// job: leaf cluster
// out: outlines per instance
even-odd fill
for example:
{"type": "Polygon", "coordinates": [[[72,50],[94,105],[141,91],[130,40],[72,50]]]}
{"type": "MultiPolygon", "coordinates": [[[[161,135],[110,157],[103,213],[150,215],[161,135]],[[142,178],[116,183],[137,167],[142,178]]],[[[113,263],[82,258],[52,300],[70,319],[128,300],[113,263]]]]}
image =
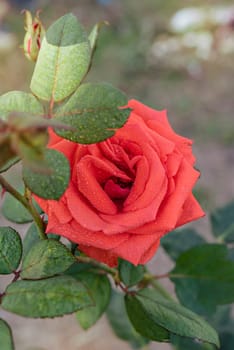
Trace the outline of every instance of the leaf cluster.
{"type": "MultiPolygon", "coordinates": [[[[105,312],[112,328],[117,336],[129,342],[135,348],[141,348],[151,341],[170,342],[179,350],[192,349],[196,350],[213,349],[221,344],[223,350],[231,349],[233,342],[233,322],[229,305],[234,299],[234,256],[231,237],[234,218],[230,218],[230,208],[234,208],[234,204],[230,203],[225,207],[214,211],[210,216],[214,235],[221,243],[207,243],[196,231],[189,228],[175,231],[162,239],[162,245],[167,253],[175,262],[175,267],[166,275],[174,284],[178,301],[171,296],[158,282],[161,276],[154,276],[143,266],[135,266],[120,258],[117,270],[84,256],[74,249],[72,242],[66,245],[60,241],[60,237],[52,234],[46,241],[39,238],[36,224],[32,222],[23,241],[15,230],[9,227],[0,227],[0,274],[13,274],[14,278],[1,296],[1,306],[6,310],[25,317],[55,317],[70,313],[75,313],[78,321],[83,329],[88,329],[94,325],[105,312]],[[219,331],[220,341],[216,332],[214,326],[219,331]],[[225,232],[230,232],[230,236],[225,234],[225,232]],[[221,224],[224,219],[226,224],[221,224]]],[[[13,349],[13,342],[9,327],[2,319],[0,331],[8,349],[13,349]]]]}
{"type": "MultiPolygon", "coordinates": [[[[223,350],[232,349],[234,340],[230,305],[234,300],[234,251],[232,246],[234,238],[234,202],[213,212],[210,217],[215,243],[209,244],[196,231],[189,229],[173,232],[162,239],[162,245],[165,251],[175,263],[173,269],[162,276],[154,276],[143,266],[135,266],[128,262],[120,259],[117,268],[111,268],[83,255],[72,241],[62,242],[57,234],[45,235],[46,218],[35,204],[32,197],[32,192],[46,199],[57,200],[62,196],[68,185],[70,177],[69,163],[62,153],[46,148],[51,128],[58,135],[73,142],[87,144],[99,142],[113,135],[127,120],[130,111],[126,107],[127,99],[124,93],[106,83],[85,83],[84,81],[90,68],[101,24],[96,25],[89,36],[73,14],[68,14],[59,19],[49,27],[45,34],[35,67],[30,86],[31,92],[13,91],[0,96],[0,172],[4,173],[17,162],[22,161],[23,189],[15,190],[0,174],[0,181],[3,191],[7,191],[2,208],[3,215],[9,220],[16,223],[31,223],[23,240],[15,229],[7,226],[0,227],[0,275],[12,275],[12,282],[0,293],[0,302],[3,309],[21,316],[34,318],[55,317],[74,312],[81,327],[86,330],[95,324],[105,312],[116,335],[122,339],[128,341],[135,348],[141,348],[151,341],[170,342],[179,350],[191,350],[214,349],[221,345],[223,350]],[[172,297],[157,281],[166,277],[174,284],[176,296],[172,297]],[[219,330],[220,340],[215,329],[219,330]]],[[[13,350],[14,346],[10,327],[5,321],[0,319],[0,333],[1,345],[6,350],[13,350]]]]}
{"type": "Polygon", "coordinates": [[[107,83],[85,83],[84,81],[90,69],[100,29],[103,23],[96,24],[89,36],[73,14],[67,14],[60,18],[49,27],[43,40],[35,66],[30,85],[31,92],[10,91],[0,97],[0,173],[4,172],[17,162],[22,161],[24,183],[36,194],[47,199],[59,199],[68,186],[70,174],[69,164],[64,156],[56,150],[48,151],[46,147],[49,139],[49,130],[53,129],[58,135],[71,141],[83,144],[89,144],[102,141],[110,137],[127,121],[130,111],[127,106],[127,97],[123,92],[107,83]]]}

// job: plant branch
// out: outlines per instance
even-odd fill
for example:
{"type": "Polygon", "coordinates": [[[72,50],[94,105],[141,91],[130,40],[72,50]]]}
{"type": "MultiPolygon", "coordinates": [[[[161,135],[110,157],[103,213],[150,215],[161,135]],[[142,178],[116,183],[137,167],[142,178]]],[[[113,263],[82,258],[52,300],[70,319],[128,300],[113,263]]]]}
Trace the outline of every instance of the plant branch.
{"type": "Polygon", "coordinates": [[[44,225],[43,221],[34,206],[31,200],[30,200],[24,196],[13,187],[1,174],[0,176],[0,183],[5,191],[9,192],[12,196],[20,202],[29,212],[31,214],[38,229],[38,233],[41,239],[47,239],[47,237],[44,231],[44,225]]]}
{"type": "Polygon", "coordinates": [[[153,278],[157,280],[158,279],[166,278],[170,278],[171,274],[170,273],[166,273],[164,274],[152,276],[155,277],[153,278]]]}
{"type": "Polygon", "coordinates": [[[143,286],[145,285],[149,285],[149,284],[156,290],[164,297],[169,300],[174,301],[173,297],[169,294],[167,290],[157,281],[158,278],[162,278],[161,276],[165,277],[169,277],[170,276],[169,273],[161,275],[156,276],[149,274],[151,273],[146,273],[144,276],[143,280],[141,282],[143,286]]]}
{"type": "Polygon", "coordinates": [[[83,256],[76,256],[76,260],[81,263],[85,263],[90,264],[101,269],[102,270],[112,275],[114,278],[115,279],[118,274],[118,270],[114,268],[112,268],[105,264],[97,261],[89,257],[83,256]]]}
{"type": "Polygon", "coordinates": [[[162,296],[171,301],[174,301],[174,299],[162,285],[157,281],[153,279],[150,282],[150,283],[154,289],[158,291],[162,296]]]}
{"type": "Polygon", "coordinates": [[[13,271],[14,277],[11,283],[12,283],[18,280],[20,276],[21,271],[20,270],[18,271],[13,271]]]}

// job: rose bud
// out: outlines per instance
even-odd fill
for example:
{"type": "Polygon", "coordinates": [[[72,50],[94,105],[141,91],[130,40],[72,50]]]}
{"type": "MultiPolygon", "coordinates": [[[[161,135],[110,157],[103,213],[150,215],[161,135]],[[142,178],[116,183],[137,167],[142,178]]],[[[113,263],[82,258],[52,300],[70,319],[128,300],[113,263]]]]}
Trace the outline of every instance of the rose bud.
{"type": "Polygon", "coordinates": [[[204,212],[192,194],[192,190],[200,174],[194,167],[195,159],[192,153],[192,141],[175,133],[168,122],[166,111],[156,111],[135,100],[130,100],[128,105],[132,110],[127,123],[121,128],[117,130],[114,136],[102,142],[89,145],[83,145],[66,140],[51,132],[48,147],[62,152],[70,161],[71,171],[71,178],[68,188],[59,200],[46,200],[35,196],[37,201],[48,217],[47,233],[57,233],[78,244],[79,250],[91,257],[112,266],[117,265],[118,256],[136,265],[147,263],[154,255],[160,243],[160,238],[173,229],[203,216],[204,212]]]}
{"type": "Polygon", "coordinates": [[[42,40],[44,36],[45,32],[44,28],[39,18],[39,11],[37,11],[36,16],[32,20],[32,16],[30,11],[26,10],[24,10],[25,16],[25,26],[26,34],[25,34],[23,47],[25,56],[30,60],[35,62],[37,59],[38,55],[41,45],[42,40]]]}

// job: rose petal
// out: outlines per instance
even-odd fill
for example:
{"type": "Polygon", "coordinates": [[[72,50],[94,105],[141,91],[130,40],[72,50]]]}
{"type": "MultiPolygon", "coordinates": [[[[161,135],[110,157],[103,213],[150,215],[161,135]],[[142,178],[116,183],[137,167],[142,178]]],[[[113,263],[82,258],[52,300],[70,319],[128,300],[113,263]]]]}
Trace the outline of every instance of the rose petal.
{"type": "MultiPolygon", "coordinates": [[[[165,200],[162,206],[159,210],[156,220],[143,226],[136,229],[132,232],[139,234],[151,234],[159,232],[166,232],[170,231],[175,228],[178,220],[182,213],[182,208],[184,204],[191,192],[194,185],[198,178],[200,173],[193,168],[191,166],[185,159],[181,163],[181,165],[176,177],[175,178],[175,189],[173,193],[167,198],[165,200]]],[[[192,216],[190,219],[192,220],[195,218],[192,216]]],[[[196,213],[191,213],[194,215],[196,213]]]]}
{"type": "MultiPolygon", "coordinates": [[[[140,196],[134,201],[131,200],[131,194],[130,192],[129,197],[126,201],[123,209],[125,213],[126,212],[133,211],[147,207],[152,201],[157,196],[162,200],[161,196],[159,194],[165,179],[165,170],[156,153],[152,151],[151,147],[149,145],[145,145],[144,149],[144,153],[148,163],[149,167],[149,177],[146,183],[144,190],[140,196]]],[[[140,173],[136,175],[141,176],[140,173]]],[[[134,192],[134,185],[133,190],[134,192]]],[[[162,203],[157,203],[160,204],[162,203]]]]}
{"type": "Polygon", "coordinates": [[[194,194],[190,194],[185,202],[183,206],[181,215],[178,220],[176,224],[176,227],[183,225],[193,220],[199,219],[200,218],[204,216],[205,214],[201,207],[193,195],[194,194]]]}
{"type": "Polygon", "coordinates": [[[103,213],[113,215],[117,213],[117,208],[114,203],[106,193],[98,181],[98,173],[104,173],[103,177],[110,177],[113,171],[105,162],[95,158],[91,156],[86,156],[78,163],[77,168],[77,184],[79,190],[95,209],[103,213]]]}
{"type": "MultiPolygon", "coordinates": [[[[100,215],[105,221],[113,225],[116,223],[121,222],[122,227],[126,229],[120,232],[128,231],[129,232],[135,231],[136,228],[143,225],[148,222],[155,220],[158,210],[165,195],[167,188],[167,180],[165,177],[165,181],[162,186],[158,194],[152,201],[149,206],[131,212],[121,213],[117,214],[113,216],[109,215],[103,215],[105,214],[100,215]]],[[[114,234],[114,233],[118,234],[119,233],[113,230],[114,226],[106,228],[105,231],[106,234],[114,234]]],[[[144,232],[144,234],[146,233],[148,232],[144,232]]]]}
{"type": "MultiPolygon", "coordinates": [[[[112,237],[106,235],[102,232],[98,231],[94,232],[87,230],[80,225],[74,220],[67,224],[62,224],[58,223],[58,224],[53,226],[53,232],[61,235],[76,243],[94,247],[102,249],[104,246],[108,250],[116,247],[129,239],[130,234],[126,233],[110,236],[112,237]]],[[[47,233],[52,232],[47,226],[47,233]]]]}
{"type": "Polygon", "coordinates": [[[111,233],[120,233],[126,231],[126,229],[120,222],[116,222],[113,224],[106,222],[97,212],[92,209],[88,203],[86,203],[85,199],[81,197],[81,196],[72,183],[70,185],[65,194],[67,199],[67,204],[70,211],[73,217],[80,225],[86,229],[93,231],[93,235],[97,231],[101,231],[111,233]]]}
{"type": "MultiPolygon", "coordinates": [[[[155,254],[160,244],[160,239],[159,239],[154,243],[149,247],[149,248],[141,257],[139,261],[139,264],[143,264],[143,265],[149,262],[150,258],[151,260],[152,258],[155,254]]],[[[161,232],[160,237],[164,234],[162,233],[161,232]]]]}
{"type": "Polygon", "coordinates": [[[145,121],[149,120],[154,119],[171,128],[169,123],[168,122],[166,114],[166,110],[158,111],[151,108],[147,106],[136,100],[133,99],[128,101],[128,107],[133,109],[134,113],[135,113],[141,116],[145,121]]]}
{"type": "Polygon", "coordinates": [[[102,249],[95,248],[90,246],[80,245],[79,244],[79,249],[90,257],[106,264],[110,266],[111,267],[116,267],[118,264],[118,257],[109,251],[102,249]]]}
{"type": "Polygon", "coordinates": [[[132,264],[137,265],[141,263],[143,261],[148,261],[152,256],[155,252],[159,244],[159,239],[154,235],[131,235],[127,241],[121,244],[115,248],[111,250],[111,253],[116,255],[126,260],[131,262],[132,264]]]}
{"type": "Polygon", "coordinates": [[[135,206],[136,204],[137,199],[144,193],[147,182],[149,178],[149,173],[150,169],[149,164],[145,156],[143,156],[138,159],[138,161],[135,166],[136,166],[136,171],[135,180],[132,187],[127,199],[125,200],[123,208],[124,211],[132,210],[130,206],[135,206]]]}
{"type": "Polygon", "coordinates": [[[149,120],[148,125],[151,129],[156,131],[159,134],[168,140],[170,140],[175,144],[177,148],[180,152],[187,160],[191,165],[193,165],[195,161],[195,157],[192,153],[192,140],[189,139],[179,135],[174,132],[172,128],[169,128],[164,126],[160,123],[159,122],[154,120],[149,120]]]}
{"type": "Polygon", "coordinates": [[[174,151],[174,152],[169,155],[168,155],[166,163],[167,172],[167,176],[171,177],[175,176],[178,171],[183,157],[182,154],[177,151],[174,151]]]}
{"type": "Polygon", "coordinates": [[[134,113],[142,117],[150,128],[154,130],[159,134],[167,139],[172,141],[177,144],[177,146],[181,153],[186,157],[190,164],[194,164],[195,158],[192,154],[191,146],[192,140],[181,136],[175,133],[168,121],[167,114],[166,110],[161,111],[157,111],[135,100],[129,100],[128,106],[133,109],[133,113],[134,113]]]}

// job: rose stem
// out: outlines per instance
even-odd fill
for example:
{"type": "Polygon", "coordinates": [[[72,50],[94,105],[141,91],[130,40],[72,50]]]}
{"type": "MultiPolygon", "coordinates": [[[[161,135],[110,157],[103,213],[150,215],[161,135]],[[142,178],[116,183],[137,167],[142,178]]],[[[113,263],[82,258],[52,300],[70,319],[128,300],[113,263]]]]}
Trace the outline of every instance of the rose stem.
{"type": "Polygon", "coordinates": [[[97,261],[91,258],[84,256],[76,256],[76,260],[81,263],[86,263],[91,264],[96,267],[97,267],[106,272],[110,274],[115,278],[118,273],[118,270],[114,268],[112,268],[105,264],[97,261]]]}
{"type": "Polygon", "coordinates": [[[44,224],[39,214],[32,203],[32,201],[27,199],[20,193],[9,183],[6,180],[1,174],[0,176],[0,184],[2,185],[3,189],[10,193],[13,197],[17,199],[29,212],[31,214],[38,229],[38,232],[40,239],[47,239],[47,237],[44,231],[44,224]]]}
{"type": "MultiPolygon", "coordinates": [[[[146,273],[144,276],[143,281],[142,279],[143,284],[149,285],[147,284],[149,284],[163,296],[169,300],[171,301],[175,301],[174,300],[172,297],[162,285],[157,281],[158,277],[158,276],[151,275],[150,273],[146,273]]],[[[163,277],[169,277],[169,274],[164,274],[163,277]]]]}
{"type": "Polygon", "coordinates": [[[174,302],[175,300],[173,298],[161,284],[157,281],[153,279],[150,282],[150,283],[154,289],[158,290],[159,293],[167,299],[174,302]]]}

